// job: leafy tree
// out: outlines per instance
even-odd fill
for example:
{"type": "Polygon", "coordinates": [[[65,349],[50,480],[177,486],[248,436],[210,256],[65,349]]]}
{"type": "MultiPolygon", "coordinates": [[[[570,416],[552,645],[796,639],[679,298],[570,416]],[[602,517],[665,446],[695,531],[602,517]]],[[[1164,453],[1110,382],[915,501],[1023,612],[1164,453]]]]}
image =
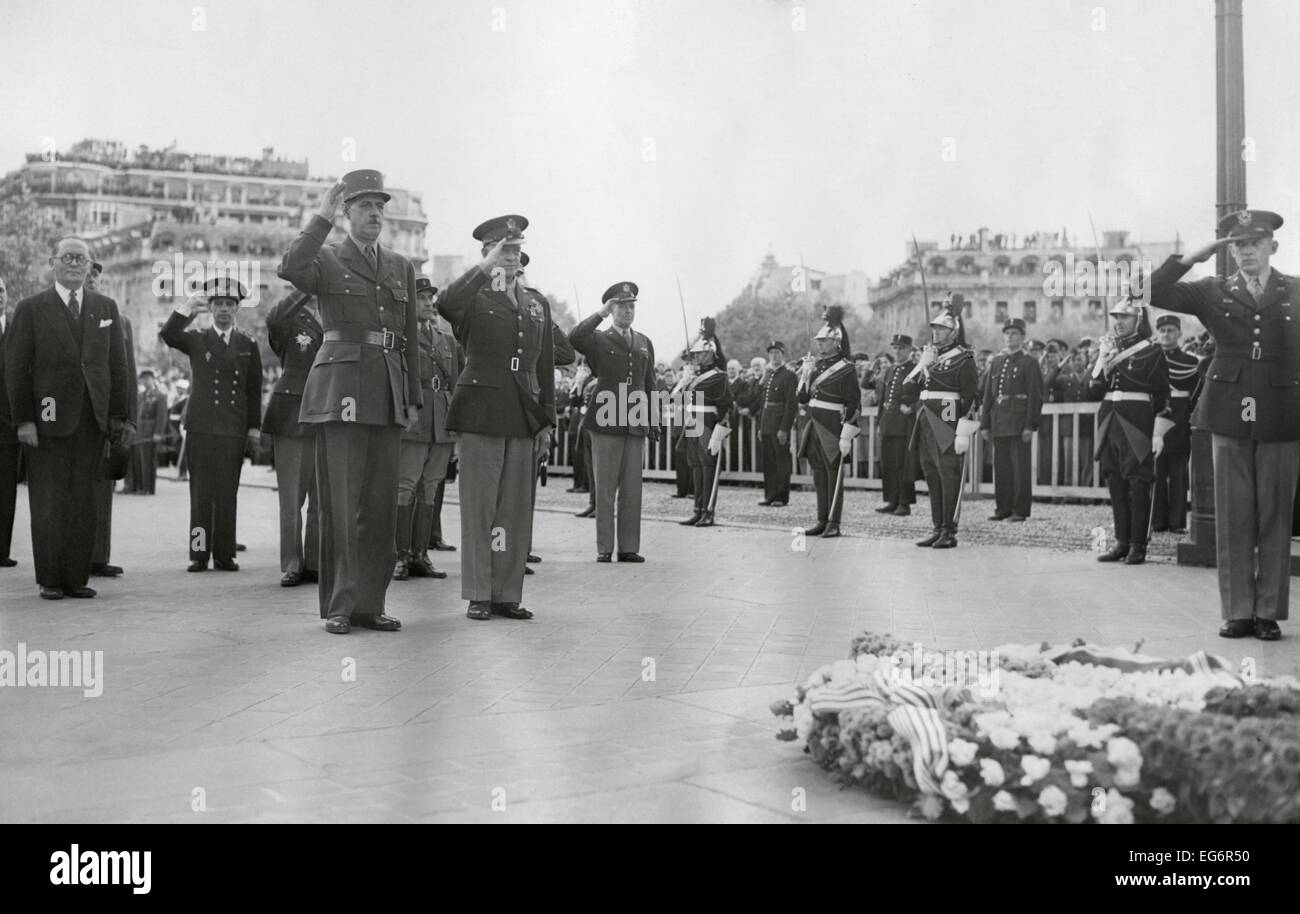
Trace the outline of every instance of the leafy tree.
{"type": "Polygon", "coordinates": [[[0,200],[0,274],[6,282],[9,301],[13,304],[44,289],[49,283],[49,259],[59,238],[68,233],[62,221],[51,217],[37,203],[35,196],[25,184],[11,186],[0,200]]]}
{"type": "Polygon", "coordinates": [[[744,361],[765,354],[766,346],[773,340],[784,341],[788,357],[796,359],[811,350],[811,338],[823,325],[822,314],[826,305],[839,304],[844,308],[844,324],[853,351],[864,351],[874,355],[886,350],[890,335],[879,325],[865,319],[853,306],[838,302],[826,293],[800,294],[787,289],[775,296],[760,297],[751,286],[740,293],[730,304],[716,315],[718,335],[726,356],[744,361]]]}

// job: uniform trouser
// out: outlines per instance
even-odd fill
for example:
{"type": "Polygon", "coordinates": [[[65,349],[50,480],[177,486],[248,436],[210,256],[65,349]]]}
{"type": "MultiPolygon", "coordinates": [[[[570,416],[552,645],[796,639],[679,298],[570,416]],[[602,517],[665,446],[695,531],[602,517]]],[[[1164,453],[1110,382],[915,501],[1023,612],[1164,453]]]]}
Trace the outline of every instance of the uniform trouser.
{"type": "Polygon", "coordinates": [[[963,455],[958,455],[951,446],[941,451],[927,420],[921,419],[921,427],[917,432],[921,449],[921,466],[928,488],[934,529],[956,534],[958,528],[956,516],[957,503],[960,492],[963,455]]]}
{"type": "Polygon", "coordinates": [[[436,492],[433,503],[433,518],[429,546],[432,547],[443,542],[441,519],[441,513],[445,491],[446,479],[440,480],[436,487],[436,492]]]}
{"type": "Polygon", "coordinates": [[[155,494],[157,469],[156,444],[152,441],[133,445],[131,452],[131,459],[125,491],[146,494],[155,494]]]}
{"type": "Polygon", "coordinates": [[[691,484],[694,495],[694,506],[696,511],[714,511],[716,506],[715,488],[720,482],[718,478],[721,472],[720,454],[710,454],[707,447],[708,429],[705,434],[688,439],[684,447],[691,476],[691,484]]]}
{"type": "Polygon", "coordinates": [[[1190,452],[1172,454],[1164,453],[1155,461],[1154,502],[1154,526],[1158,528],[1171,528],[1180,529],[1185,528],[1188,496],[1188,473],[1190,452]]]}
{"type": "Polygon", "coordinates": [[[1116,539],[1121,542],[1147,544],[1150,525],[1150,493],[1154,472],[1154,461],[1151,455],[1139,461],[1128,442],[1117,415],[1112,416],[1106,428],[1105,437],[1098,455],[1102,477],[1109,489],[1116,539]]]}
{"type": "Polygon", "coordinates": [[[589,474],[582,445],[583,441],[583,434],[581,430],[569,439],[569,448],[572,456],[571,461],[573,469],[573,487],[579,489],[590,488],[590,481],[589,474]]]}
{"type": "Polygon", "coordinates": [[[522,599],[523,580],[529,547],[532,509],[531,487],[536,468],[536,446],[533,437],[502,437],[463,432],[459,435],[460,450],[459,494],[460,498],[462,595],[465,600],[517,603],[522,599]]]}
{"type": "Polygon", "coordinates": [[[93,483],[93,496],[95,501],[96,517],[95,543],[91,557],[92,565],[107,564],[111,554],[113,500],[116,481],[111,479],[104,479],[97,473],[93,483]]]}
{"type": "Polygon", "coordinates": [[[839,487],[841,475],[839,471],[841,461],[837,460],[833,461],[825,455],[824,450],[814,436],[807,449],[807,454],[812,473],[816,495],[818,523],[840,523],[843,506],[843,494],[839,487]]]}
{"type": "Polygon", "coordinates": [[[792,458],[789,444],[780,444],[775,435],[760,434],[760,451],[766,501],[790,502],[790,483],[792,471],[792,458]]]}
{"type": "Polygon", "coordinates": [[[396,425],[363,425],[351,422],[329,422],[318,425],[316,436],[316,470],[321,532],[319,587],[321,617],[342,616],[352,618],[383,614],[385,594],[396,562],[395,538],[397,506],[397,486],[401,428],[396,425]]]}
{"type": "Polygon", "coordinates": [[[315,428],[308,426],[312,429],[304,436],[277,435],[272,438],[279,507],[280,568],[282,573],[318,570],[320,554],[319,499],[316,491],[315,450],[315,428]],[[303,520],[304,501],[307,507],[305,527],[303,520]]]}
{"type": "Polygon", "coordinates": [[[9,558],[12,544],[12,533],[16,507],[19,456],[21,451],[21,445],[16,441],[0,440],[0,559],[9,558]]]}
{"type": "Polygon", "coordinates": [[[597,553],[639,553],[642,492],[642,469],[645,438],[633,435],[593,434],[591,440],[593,477],[595,481],[597,553]],[[617,551],[614,545],[617,531],[617,551]],[[617,525],[615,515],[617,503],[617,525]]]}
{"type": "MultiPolygon", "coordinates": [[[[994,438],[994,482],[996,513],[1000,515],[1014,515],[1029,518],[1032,504],[1032,482],[1031,469],[1032,443],[1023,440],[1020,435],[994,438]]],[[[1050,446],[1048,452],[1050,458],[1050,446]]]]}
{"type": "Polygon", "coordinates": [[[1264,442],[1213,434],[1213,451],[1217,565],[1222,617],[1226,619],[1248,619],[1254,617],[1281,621],[1288,618],[1290,562],[1291,513],[1300,469],[1300,442],[1264,442]]]}
{"type": "Polygon", "coordinates": [[[72,435],[60,437],[40,436],[38,448],[25,448],[35,574],[39,586],[69,590],[86,586],[95,539],[96,516],[93,486],[100,469],[104,440],[87,397],[82,409],[80,422],[72,435]]]}
{"type": "Polygon", "coordinates": [[[686,458],[684,452],[678,453],[677,446],[683,434],[679,426],[671,426],[669,448],[673,453],[676,488],[677,497],[686,497],[692,495],[692,474],[689,462],[686,458]]]}
{"type": "Polygon", "coordinates": [[[916,490],[912,472],[908,472],[908,436],[887,436],[881,438],[882,483],[884,502],[896,506],[911,505],[916,502],[916,490]]]}
{"type": "Polygon", "coordinates": [[[405,515],[399,509],[396,547],[400,557],[408,553],[421,554],[428,548],[428,540],[432,538],[432,528],[438,497],[454,448],[454,442],[427,442],[402,440],[399,462],[398,502],[399,508],[412,505],[418,498],[426,514],[405,515]]]}
{"type": "Polygon", "coordinates": [[[234,561],[238,488],[244,457],[245,438],[221,436],[191,430],[188,434],[190,511],[189,554],[191,561],[207,561],[210,555],[217,560],[227,562],[234,561]]]}

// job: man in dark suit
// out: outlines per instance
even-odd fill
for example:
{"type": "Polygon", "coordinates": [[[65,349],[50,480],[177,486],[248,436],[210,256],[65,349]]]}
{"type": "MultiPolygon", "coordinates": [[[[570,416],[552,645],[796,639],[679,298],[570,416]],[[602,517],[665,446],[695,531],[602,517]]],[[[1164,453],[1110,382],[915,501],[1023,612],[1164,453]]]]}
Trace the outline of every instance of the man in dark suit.
{"type": "Polygon", "coordinates": [[[136,413],[137,426],[132,446],[131,467],[123,490],[130,493],[153,495],[156,489],[157,447],[165,438],[169,424],[169,414],[166,396],[158,387],[155,373],[147,368],[138,375],[143,389],[139,394],[136,413]]]}
{"type": "Polygon", "coordinates": [[[593,404],[584,417],[584,425],[590,430],[596,510],[597,562],[608,563],[616,551],[618,562],[642,563],[645,559],[639,554],[643,464],[646,439],[658,441],[658,403],[651,398],[656,388],[654,373],[655,358],[653,345],[649,338],[632,329],[639,287],[633,281],[612,284],[602,295],[603,309],[580,322],[568,337],[574,349],[584,355],[597,378],[593,404]],[[610,327],[603,332],[596,329],[606,317],[613,319],[610,327]]]}
{"type": "Polygon", "coordinates": [[[1023,522],[1031,515],[1033,478],[1031,469],[1032,441],[1038,430],[1043,404],[1043,378],[1039,362],[1023,351],[1026,323],[1015,317],[1004,324],[1003,333],[1006,349],[992,359],[983,388],[980,421],[986,439],[992,438],[994,450],[995,511],[989,520],[1023,522]]]}
{"type": "Polygon", "coordinates": [[[915,366],[912,337],[896,333],[891,341],[895,362],[881,373],[876,391],[878,410],[877,430],[881,443],[882,484],[884,504],[875,510],[879,513],[910,516],[910,506],[916,502],[915,482],[919,469],[913,452],[908,448],[916,421],[916,396],[904,396],[903,382],[915,366]]]}
{"type": "Polygon", "coordinates": [[[401,432],[415,426],[421,405],[415,277],[413,264],[378,243],[388,199],[380,172],[362,169],[348,173],[326,195],[317,214],[288,250],[277,273],[303,292],[318,297],[325,336],[304,388],[300,420],[317,425],[316,460],[321,526],[320,612],[329,633],[346,634],[353,623],[383,631],[399,631],[400,621],[384,613],[384,599],[396,560],[397,489],[401,432]],[[340,204],[349,222],[348,237],[339,243],[325,244],[340,204]]]}
{"type": "Polygon", "coordinates": [[[190,513],[189,542],[190,572],[206,572],[210,556],[217,570],[237,571],[235,537],[238,490],[246,442],[256,443],[260,437],[262,368],[258,343],[235,326],[235,314],[248,291],[236,280],[216,276],[205,283],[202,293],[189,297],[185,313],[174,311],[159,333],[167,346],[189,355],[193,385],[185,422],[190,464],[190,513]],[[212,311],[213,325],[204,331],[186,329],[201,309],[212,311]]]}
{"type": "Polygon", "coordinates": [[[19,460],[21,449],[11,421],[7,390],[4,377],[4,340],[10,318],[7,306],[8,295],[5,281],[0,276],[0,568],[13,567],[18,564],[10,555],[12,543],[12,532],[16,506],[19,460]]]}
{"type": "Polygon", "coordinates": [[[129,389],[121,319],[115,301],[83,288],[91,263],[89,246],[82,239],[69,237],[60,240],[50,261],[55,281],[52,288],[18,303],[5,339],[5,370],[12,421],[27,458],[33,546],[37,580],[42,598],[95,597],[95,591],[87,586],[95,535],[94,481],[101,468],[106,436],[124,441],[129,389]]]}
{"type": "Polygon", "coordinates": [[[1222,238],[1180,258],[1173,254],[1151,277],[1151,303],[1155,307],[1196,316],[1212,335],[1216,349],[1192,421],[1192,427],[1212,432],[1217,564],[1224,638],[1252,635],[1264,641],[1281,638],[1278,621],[1288,619],[1291,517],[1300,466],[1300,281],[1271,269],[1268,261],[1278,248],[1272,233],[1282,225],[1282,217],[1267,211],[1245,210],[1224,216],[1219,225],[1222,238]],[[1210,277],[1187,283],[1177,282],[1194,264],[1208,259],[1227,243],[1240,270],[1229,277],[1210,277]]]}
{"type": "Polygon", "coordinates": [[[796,388],[798,376],[785,364],[786,354],[784,342],[772,341],[767,348],[769,369],[761,390],[758,433],[762,457],[765,497],[760,506],[784,507],[789,503],[792,456],[790,437],[798,407],[796,388]]]}
{"type": "Polygon", "coordinates": [[[1174,424],[1166,433],[1164,450],[1156,460],[1153,502],[1153,531],[1185,534],[1188,493],[1188,477],[1191,443],[1190,419],[1201,380],[1200,361],[1196,356],[1180,349],[1181,320],[1175,315],[1167,314],[1159,317],[1156,322],[1157,335],[1166,360],[1169,379],[1170,418],[1174,424]]]}
{"type": "Polygon", "coordinates": [[[316,311],[315,299],[296,290],[272,308],[266,319],[269,345],[281,362],[282,372],[275,384],[262,421],[262,433],[272,437],[279,506],[279,523],[281,586],[290,587],[303,583],[318,583],[320,552],[319,501],[316,489],[315,454],[316,425],[299,422],[303,394],[311,367],[323,342],[324,331],[316,311]],[[303,519],[304,502],[306,506],[306,523],[303,519]]]}

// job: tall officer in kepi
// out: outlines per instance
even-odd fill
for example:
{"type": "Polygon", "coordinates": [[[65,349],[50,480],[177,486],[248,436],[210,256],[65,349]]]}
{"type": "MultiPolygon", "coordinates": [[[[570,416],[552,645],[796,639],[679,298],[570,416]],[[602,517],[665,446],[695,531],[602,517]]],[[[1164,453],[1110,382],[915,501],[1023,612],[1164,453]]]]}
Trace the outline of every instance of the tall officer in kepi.
{"type": "Polygon", "coordinates": [[[1166,360],[1169,379],[1170,417],[1174,425],[1166,432],[1164,450],[1156,460],[1153,501],[1153,531],[1185,534],[1188,495],[1191,434],[1190,420],[1201,384],[1200,359],[1180,348],[1181,321],[1176,314],[1164,314],[1156,320],[1157,337],[1166,360]]]}
{"type": "Polygon", "coordinates": [[[1014,318],[1004,323],[1003,332],[1006,350],[992,358],[983,389],[980,422],[986,437],[992,439],[994,450],[995,513],[988,520],[1022,522],[1030,516],[1032,501],[1032,441],[1039,428],[1043,402],[1043,378],[1039,362],[1023,350],[1026,325],[1022,319],[1014,318]]]}
{"type": "Polygon", "coordinates": [[[260,440],[262,369],[258,343],[234,325],[240,302],[249,296],[245,287],[235,279],[215,277],[205,282],[202,293],[189,297],[185,313],[174,311],[159,333],[166,345],[189,355],[193,385],[185,421],[190,463],[190,487],[189,572],[206,572],[210,556],[215,569],[237,572],[235,536],[239,482],[247,443],[260,440]],[[213,325],[204,331],[186,329],[200,310],[211,310],[213,325]]]}
{"type": "Polygon", "coordinates": [[[843,504],[843,467],[851,458],[854,438],[861,432],[858,423],[861,407],[861,391],[855,367],[848,357],[851,350],[846,331],[842,324],[843,308],[829,305],[824,316],[824,324],[813,338],[814,358],[806,357],[800,372],[797,394],[798,401],[806,405],[809,420],[804,427],[797,455],[808,458],[813,474],[817,505],[817,523],[804,531],[805,535],[833,538],[841,535],[840,526],[843,504]]]}
{"type": "Polygon", "coordinates": [[[598,382],[592,405],[582,420],[592,433],[591,445],[596,513],[597,562],[609,562],[616,551],[618,562],[644,562],[640,552],[642,473],[646,440],[658,441],[658,415],[650,396],[655,390],[655,353],[650,339],[632,329],[639,289],[635,282],[626,281],[610,286],[602,296],[602,309],[579,322],[568,337],[574,349],[585,357],[598,382]],[[612,319],[611,327],[600,333],[596,329],[607,316],[612,319]]]}
{"type": "Polygon", "coordinates": [[[904,395],[919,398],[916,436],[920,450],[920,463],[928,485],[933,527],[931,535],[915,544],[920,547],[951,548],[957,545],[959,503],[971,433],[977,425],[968,415],[978,406],[978,375],[973,352],[966,344],[963,324],[957,307],[948,299],[930,322],[932,342],[923,349],[915,367],[904,381],[904,395]]]}
{"type": "Polygon", "coordinates": [[[535,614],[520,605],[532,524],[532,488],[540,457],[549,452],[550,433],[555,424],[554,343],[549,301],[517,280],[527,219],[516,214],[489,219],[474,230],[473,237],[480,242],[484,260],[451,283],[438,301],[439,312],[447,319],[465,352],[466,363],[452,397],[446,428],[458,434],[460,457],[460,486],[462,597],[468,601],[467,617],[485,621],[494,614],[513,619],[530,619],[535,614]]]}
{"type": "Polygon", "coordinates": [[[916,366],[912,338],[905,334],[895,334],[890,342],[895,361],[885,371],[877,385],[877,402],[879,406],[877,430],[881,441],[882,484],[884,505],[876,509],[877,513],[910,516],[910,508],[916,501],[917,460],[908,445],[913,435],[916,421],[916,394],[906,395],[903,382],[916,366]]]}
{"type": "Polygon", "coordinates": [[[785,507],[789,501],[793,459],[790,437],[798,410],[796,373],[786,364],[786,350],[783,341],[771,341],[766,349],[770,367],[761,391],[758,431],[761,450],[765,495],[759,506],[785,507]]]}
{"type": "Polygon", "coordinates": [[[1174,255],[1152,274],[1151,300],[1154,307],[1196,316],[1212,335],[1216,348],[1192,421],[1193,427],[1212,432],[1217,563],[1224,637],[1254,636],[1264,641],[1281,638],[1278,622],[1288,618],[1291,518],[1300,467],[1300,281],[1271,269],[1269,261],[1279,246],[1273,236],[1284,220],[1274,212],[1245,210],[1225,216],[1218,226],[1223,238],[1181,258],[1174,255]],[[1209,259],[1226,243],[1240,270],[1231,276],[1206,278],[1190,283],[1177,282],[1193,264],[1209,259]]]}
{"type": "Polygon", "coordinates": [[[678,442],[675,456],[686,461],[690,469],[694,496],[694,512],[691,517],[679,522],[683,526],[709,527],[714,525],[717,495],[722,470],[721,449],[730,429],[727,418],[731,411],[732,399],[725,371],[726,359],[716,333],[716,324],[713,318],[703,318],[700,332],[688,350],[694,374],[678,385],[679,395],[683,400],[684,422],[682,435],[678,442]]]}
{"type": "Polygon", "coordinates": [[[1155,461],[1164,447],[1163,435],[1170,424],[1167,417],[1169,387],[1166,360],[1160,348],[1152,340],[1145,307],[1129,295],[1124,295],[1110,311],[1114,330],[1101,340],[1100,356],[1090,378],[1090,396],[1103,401],[1098,415],[1096,459],[1109,490],[1115,526],[1116,544],[1097,560],[1141,565],[1145,560],[1151,522],[1150,499],[1155,461]]]}
{"type": "Polygon", "coordinates": [[[372,169],[348,172],[324,197],[319,210],[286,253],[277,274],[319,301],[324,337],[303,392],[300,421],[317,425],[316,458],[321,530],[320,608],[327,632],[346,635],[354,624],[381,631],[398,631],[402,623],[385,613],[385,594],[394,568],[400,435],[416,423],[422,402],[419,367],[414,267],[407,259],[379,244],[387,201],[382,175],[372,169]],[[340,242],[325,244],[340,204],[348,221],[348,236],[340,242]]]}

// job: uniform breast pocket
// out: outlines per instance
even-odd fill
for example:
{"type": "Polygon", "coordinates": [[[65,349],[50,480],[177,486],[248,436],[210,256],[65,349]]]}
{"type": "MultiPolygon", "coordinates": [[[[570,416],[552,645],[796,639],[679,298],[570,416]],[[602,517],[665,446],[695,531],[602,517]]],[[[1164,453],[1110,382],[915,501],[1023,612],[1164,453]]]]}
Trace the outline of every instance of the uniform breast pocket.
{"type": "Polygon", "coordinates": [[[1293,365],[1275,365],[1269,373],[1270,386],[1284,388],[1300,385],[1300,369],[1293,365]]]}
{"type": "Polygon", "coordinates": [[[327,294],[331,296],[365,297],[367,295],[368,287],[362,284],[348,282],[336,281],[328,283],[327,294]]]}
{"type": "Polygon", "coordinates": [[[1215,361],[1207,374],[1208,381],[1231,384],[1237,382],[1241,373],[1241,365],[1231,363],[1222,363],[1215,361]]]}

